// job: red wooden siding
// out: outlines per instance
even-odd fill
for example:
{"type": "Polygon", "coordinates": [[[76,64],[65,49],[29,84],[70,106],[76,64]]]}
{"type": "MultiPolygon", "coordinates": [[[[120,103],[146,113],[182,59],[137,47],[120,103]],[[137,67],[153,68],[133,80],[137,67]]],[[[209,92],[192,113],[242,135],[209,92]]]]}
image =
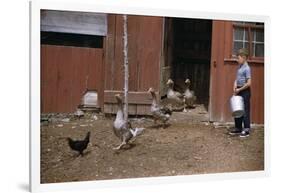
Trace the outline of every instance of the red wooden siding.
{"type": "MultiPolygon", "coordinates": [[[[235,79],[237,68],[237,64],[235,60],[231,59],[232,39],[232,23],[224,21],[213,21],[212,42],[211,70],[210,98],[209,108],[210,118],[211,121],[233,121],[229,108],[229,99],[232,95],[233,83],[235,79]]],[[[251,121],[255,123],[264,123],[264,65],[263,61],[257,61],[249,60],[249,64],[251,68],[252,72],[252,84],[251,89],[252,93],[251,100],[251,121]]]]}
{"type": "MultiPolygon", "coordinates": [[[[136,16],[128,16],[128,42],[129,74],[129,92],[140,92],[140,94],[146,98],[151,96],[145,92],[151,87],[155,88],[156,91],[159,91],[160,83],[160,63],[162,46],[163,24],[164,18],[160,17],[136,16]]],[[[123,65],[123,17],[120,15],[108,15],[108,34],[106,38],[105,71],[105,92],[107,95],[114,95],[115,91],[123,91],[124,84],[123,65]]],[[[129,105],[129,114],[146,114],[150,112],[150,105],[146,104],[140,104],[140,102],[131,102],[129,105]]],[[[115,112],[115,106],[112,100],[107,100],[108,98],[112,98],[113,96],[105,97],[104,104],[104,113],[110,113],[115,112]]],[[[138,96],[133,94],[132,96],[138,96]]]]}
{"type": "Polygon", "coordinates": [[[97,90],[99,99],[99,105],[102,105],[103,95],[103,72],[102,59],[103,49],[74,47],[61,46],[47,45],[42,45],[41,48],[41,113],[58,112],[73,112],[81,102],[81,99],[84,93],[87,89],[92,90],[97,90]]]}

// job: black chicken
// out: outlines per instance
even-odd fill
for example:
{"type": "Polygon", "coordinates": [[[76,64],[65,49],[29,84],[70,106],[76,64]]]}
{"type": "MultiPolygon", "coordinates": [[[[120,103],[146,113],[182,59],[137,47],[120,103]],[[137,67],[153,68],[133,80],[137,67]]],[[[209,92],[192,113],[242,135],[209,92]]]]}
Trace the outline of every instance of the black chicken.
{"type": "Polygon", "coordinates": [[[90,139],[90,132],[88,132],[84,140],[74,140],[68,137],[68,139],[67,137],[68,143],[69,145],[72,150],[80,152],[79,153],[79,155],[77,156],[82,155],[83,157],[83,152],[87,147],[89,143],[90,139]]]}

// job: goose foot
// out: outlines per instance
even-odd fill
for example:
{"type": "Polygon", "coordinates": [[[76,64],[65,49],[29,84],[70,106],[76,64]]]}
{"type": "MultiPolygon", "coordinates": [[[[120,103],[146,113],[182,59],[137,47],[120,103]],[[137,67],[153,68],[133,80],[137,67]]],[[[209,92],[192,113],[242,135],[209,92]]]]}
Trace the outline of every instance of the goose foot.
{"type": "Polygon", "coordinates": [[[130,143],[133,143],[136,139],[136,137],[133,137],[130,141],[130,143]]]}
{"type": "Polygon", "coordinates": [[[112,148],[115,150],[119,150],[122,146],[126,144],[126,142],[122,142],[119,146],[112,148]]]}

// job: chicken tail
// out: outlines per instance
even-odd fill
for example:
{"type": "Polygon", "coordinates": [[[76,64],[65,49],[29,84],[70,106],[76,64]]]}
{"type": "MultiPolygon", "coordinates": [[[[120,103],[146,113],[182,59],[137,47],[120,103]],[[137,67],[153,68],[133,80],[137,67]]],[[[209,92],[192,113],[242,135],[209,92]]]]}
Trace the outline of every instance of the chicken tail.
{"type": "Polygon", "coordinates": [[[90,136],[90,132],[87,132],[87,134],[85,138],[85,141],[89,141],[90,136]]]}
{"type": "Polygon", "coordinates": [[[66,140],[67,140],[70,147],[72,146],[73,140],[69,137],[67,137],[66,140]]]}

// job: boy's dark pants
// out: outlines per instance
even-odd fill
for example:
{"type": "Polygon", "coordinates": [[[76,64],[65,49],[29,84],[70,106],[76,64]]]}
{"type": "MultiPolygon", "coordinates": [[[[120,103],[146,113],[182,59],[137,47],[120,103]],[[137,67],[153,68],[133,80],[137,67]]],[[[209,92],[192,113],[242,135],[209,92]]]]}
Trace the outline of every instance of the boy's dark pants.
{"type": "Polygon", "coordinates": [[[245,112],[244,116],[243,116],[239,118],[235,118],[235,128],[249,132],[250,130],[250,101],[251,93],[250,88],[247,89],[242,91],[237,94],[238,95],[243,97],[244,103],[245,112]],[[244,125],[244,129],[242,129],[242,122],[244,125]]]}

